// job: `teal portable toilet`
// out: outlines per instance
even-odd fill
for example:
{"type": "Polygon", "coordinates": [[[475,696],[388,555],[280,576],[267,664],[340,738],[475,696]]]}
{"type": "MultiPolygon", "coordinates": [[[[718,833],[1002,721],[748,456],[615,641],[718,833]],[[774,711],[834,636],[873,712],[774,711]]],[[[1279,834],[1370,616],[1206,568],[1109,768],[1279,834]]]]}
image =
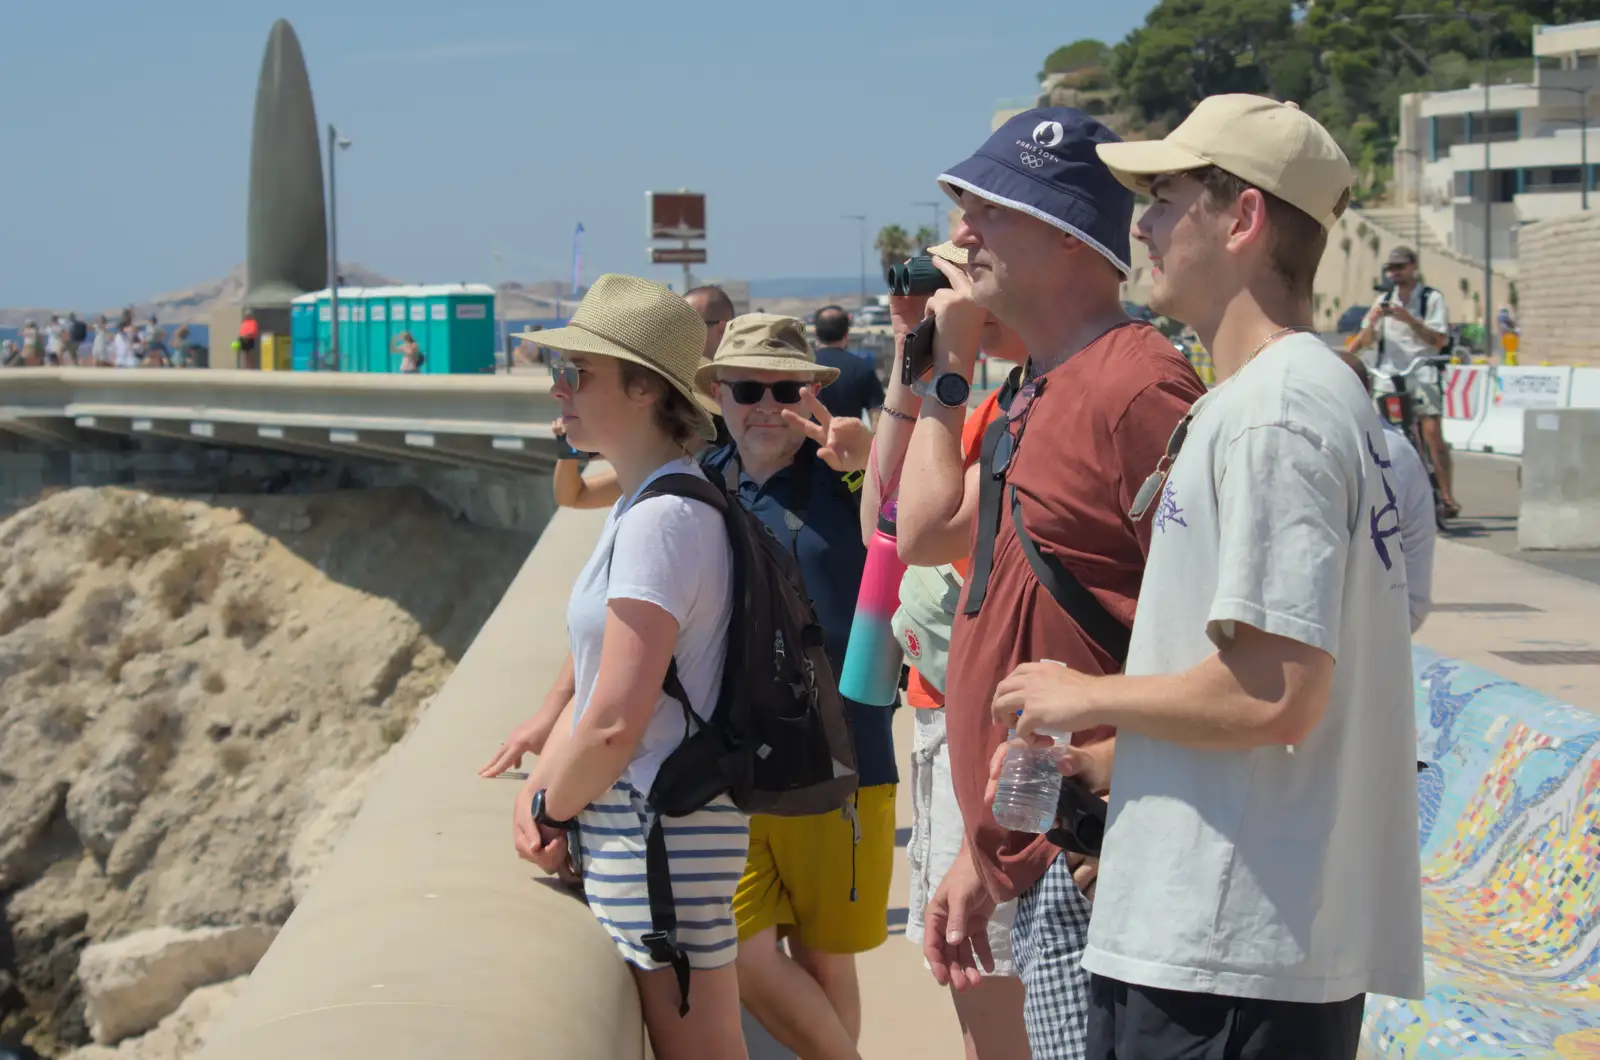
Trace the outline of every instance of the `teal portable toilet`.
{"type": "Polygon", "coordinates": [[[291,367],[293,371],[309,371],[311,366],[317,339],[317,307],[318,293],[310,292],[294,299],[291,304],[291,367]]]}
{"type": "MultiPolygon", "coordinates": [[[[408,306],[407,329],[416,340],[427,358],[431,360],[432,350],[430,346],[430,337],[426,288],[418,286],[408,286],[404,291],[408,306]]],[[[424,371],[430,371],[425,361],[424,371]]]]}
{"type": "Polygon", "coordinates": [[[315,371],[324,370],[332,347],[332,320],[329,290],[325,289],[315,293],[316,307],[315,339],[309,369],[315,371]]]}
{"type": "Polygon", "coordinates": [[[345,372],[360,372],[365,370],[365,314],[361,288],[348,287],[339,289],[338,333],[339,337],[339,370],[345,372]]]}
{"type": "Polygon", "coordinates": [[[494,289],[481,283],[457,286],[448,296],[449,305],[448,370],[453,374],[474,374],[493,373],[495,369],[496,336],[494,303],[495,295],[494,289]]]}
{"type": "Polygon", "coordinates": [[[351,309],[351,319],[349,333],[349,348],[352,354],[353,370],[363,372],[370,371],[368,351],[367,300],[367,291],[363,288],[357,288],[350,299],[351,309]]]}
{"type": "Polygon", "coordinates": [[[422,300],[426,306],[427,318],[425,333],[416,336],[427,357],[421,371],[426,374],[447,374],[451,371],[450,362],[450,319],[452,286],[431,285],[421,288],[422,300]]]}
{"type": "Polygon", "coordinates": [[[389,316],[391,287],[365,288],[366,315],[367,319],[365,334],[367,365],[368,372],[383,373],[392,371],[388,354],[391,344],[389,338],[389,316]]]}
{"type": "Polygon", "coordinates": [[[402,332],[409,330],[409,293],[411,288],[406,286],[390,287],[388,297],[390,309],[389,339],[387,349],[387,359],[388,371],[399,373],[401,357],[393,351],[402,332]]]}

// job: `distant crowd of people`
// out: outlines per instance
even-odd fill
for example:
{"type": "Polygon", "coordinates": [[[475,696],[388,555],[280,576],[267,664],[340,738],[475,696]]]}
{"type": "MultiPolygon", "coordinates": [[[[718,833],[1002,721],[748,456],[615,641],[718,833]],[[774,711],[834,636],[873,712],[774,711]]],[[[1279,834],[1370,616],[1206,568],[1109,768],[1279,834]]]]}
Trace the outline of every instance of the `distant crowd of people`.
{"type": "Polygon", "coordinates": [[[206,348],[192,342],[189,326],[182,324],[169,334],[152,313],[143,324],[136,322],[132,308],[126,309],[114,323],[104,314],[89,322],[72,313],[54,316],[41,328],[34,319],[26,320],[18,338],[0,341],[0,367],[190,367],[204,364],[206,348]]]}

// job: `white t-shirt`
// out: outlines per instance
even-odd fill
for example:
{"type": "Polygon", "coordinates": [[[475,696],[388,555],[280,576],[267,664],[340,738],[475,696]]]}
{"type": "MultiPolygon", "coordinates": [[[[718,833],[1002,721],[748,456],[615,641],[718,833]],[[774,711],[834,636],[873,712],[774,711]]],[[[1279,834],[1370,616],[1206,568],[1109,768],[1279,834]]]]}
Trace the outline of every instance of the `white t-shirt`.
{"type": "MultiPolygon", "coordinates": [[[[731,552],[722,515],[705,504],[677,497],[654,497],[631,507],[626,496],[612,509],[592,555],[578,577],[570,598],[567,619],[575,680],[574,727],[587,709],[599,671],[609,600],[630,599],[653,603],[670,613],[680,626],[674,651],[680,679],[697,715],[708,719],[715,707],[722,677],[732,605],[731,552]]],[[[663,760],[679,745],[687,731],[681,705],[662,693],[650,723],[621,779],[647,795],[663,760]]],[[[663,474],[684,473],[705,477],[691,458],[683,458],[665,465],[647,477],[639,492],[663,474]]]]}
{"type": "MultiPolygon", "coordinates": [[[[1366,324],[1375,328],[1377,343],[1371,364],[1376,368],[1404,372],[1417,357],[1438,355],[1440,351],[1426,343],[1410,325],[1392,316],[1382,316],[1379,311],[1391,296],[1383,295],[1376,301],[1366,317],[1366,324]]],[[[1435,332],[1446,333],[1449,327],[1448,311],[1442,292],[1432,291],[1427,298],[1427,305],[1423,304],[1423,286],[1419,283],[1413,289],[1409,299],[1405,300],[1405,308],[1435,332]]],[[[1438,381],[1437,369],[1425,367],[1418,370],[1414,378],[1421,382],[1434,383],[1438,381]]]]}
{"type": "Polygon", "coordinates": [[[1200,750],[1123,731],[1118,737],[1104,854],[1083,966],[1095,974],[1146,987],[1293,1002],[1332,1003],[1366,992],[1420,998],[1423,984],[1415,729],[1404,566],[1396,521],[1386,516],[1387,437],[1355,375],[1319,339],[1296,335],[1276,343],[1201,400],[1153,518],[1153,534],[1125,671],[1131,675],[1180,673],[1204,661],[1243,624],[1323,649],[1336,659],[1330,701],[1323,717],[1302,744],[1233,751],[1200,750]]]}
{"type": "Polygon", "coordinates": [[[1398,427],[1384,423],[1394,476],[1390,483],[1395,495],[1407,581],[1411,632],[1416,633],[1431,611],[1432,572],[1437,528],[1434,498],[1426,466],[1410,441],[1398,427]]]}

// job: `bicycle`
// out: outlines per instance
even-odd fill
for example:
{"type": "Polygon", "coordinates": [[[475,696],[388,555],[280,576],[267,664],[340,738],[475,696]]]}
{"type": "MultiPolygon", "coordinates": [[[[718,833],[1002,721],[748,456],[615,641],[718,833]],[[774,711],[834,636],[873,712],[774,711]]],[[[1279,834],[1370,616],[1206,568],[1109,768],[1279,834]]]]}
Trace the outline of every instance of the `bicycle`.
{"type": "Polygon", "coordinates": [[[1437,470],[1430,451],[1421,435],[1419,421],[1415,408],[1416,403],[1407,381],[1423,367],[1432,367],[1441,371],[1452,362],[1450,356],[1437,355],[1417,357],[1404,371],[1397,372],[1381,368],[1370,369],[1375,380],[1386,380],[1390,389],[1374,394],[1378,412],[1389,423],[1398,427],[1420,456],[1427,471],[1433,494],[1436,525],[1440,532],[1445,532],[1450,516],[1441,494],[1437,470]]]}

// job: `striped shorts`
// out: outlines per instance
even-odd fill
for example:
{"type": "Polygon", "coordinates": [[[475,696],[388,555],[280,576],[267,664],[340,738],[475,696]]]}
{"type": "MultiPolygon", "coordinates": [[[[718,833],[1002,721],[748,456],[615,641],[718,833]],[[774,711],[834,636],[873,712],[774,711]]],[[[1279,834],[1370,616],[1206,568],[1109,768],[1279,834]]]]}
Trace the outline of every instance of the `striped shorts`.
{"type": "MultiPolygon", "coordinates": [[[[745,867],[749,840],[749,819],[724,796],[688,817],[663,819],[677,921],[678,940],[694,969],[713,969],[733,962],[738,938],[732,907],[733,897],[745,867]]],[[[575,860],[580,869],[587,904],[627,962],[648,971],[668,966],[652,960],[641,939],[652,930],[646,870],[646,799],[630,785],[620,782],[579,814],[574,842],[575,860]]]]}

